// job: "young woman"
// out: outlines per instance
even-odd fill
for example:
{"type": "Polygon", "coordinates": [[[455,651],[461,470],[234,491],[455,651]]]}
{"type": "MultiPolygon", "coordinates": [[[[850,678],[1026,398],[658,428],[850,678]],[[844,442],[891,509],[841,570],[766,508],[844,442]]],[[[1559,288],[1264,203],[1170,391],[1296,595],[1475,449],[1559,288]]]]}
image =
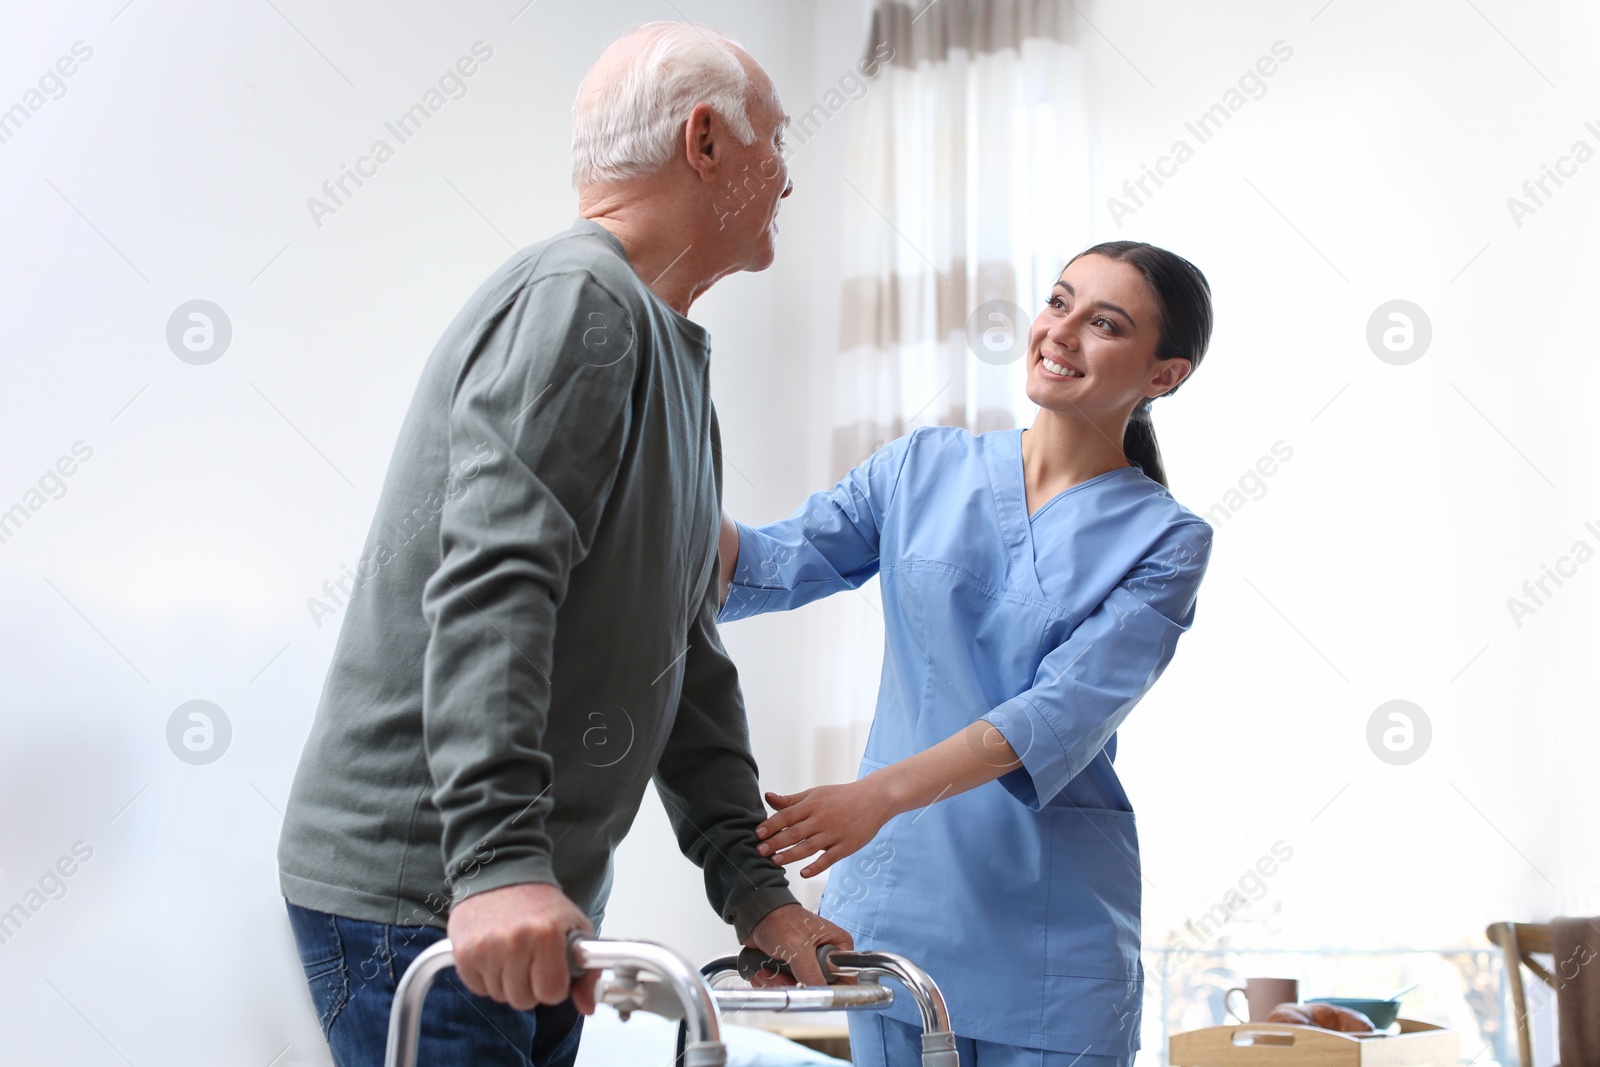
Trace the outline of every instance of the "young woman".
{"type": "MultiPolygon", "coordinates": [[[[1148,244],[1115,242],[1089,248],[1067,264],[1029,333],[1026,394],[1041,410],[1030,429],[972,435],[959,428],[927,426],[891,443],[785,520],[754,529],[723,516],[724,621],[796,607],[880,575],[887,644],[876,713],[858,781],[766,797],[777,811],[758,829],[763,851],[785,864],[817,856],[801,873],[809,878],[834,865],[821,914],[854,933],[857,946],[902,953],[927,969],[946,995],[964,1066],[1126,1067],[1137,1048],[1142,992],[1139,859],[1133,812],[1113,768],[1116,729],[1165,668],[1194,616],[1196,593],[1208,563],[1212,528],[1169,495],[1149,412],[1151,399],[1172,393],[1201,362],[1213,324],[1209,285],[1187,260],[1148,244]]],[[[889,1012],[852,1015],[850,1041],[857,1066],[919,1063],[918,1016],[903,996],[889,1012]]]]}

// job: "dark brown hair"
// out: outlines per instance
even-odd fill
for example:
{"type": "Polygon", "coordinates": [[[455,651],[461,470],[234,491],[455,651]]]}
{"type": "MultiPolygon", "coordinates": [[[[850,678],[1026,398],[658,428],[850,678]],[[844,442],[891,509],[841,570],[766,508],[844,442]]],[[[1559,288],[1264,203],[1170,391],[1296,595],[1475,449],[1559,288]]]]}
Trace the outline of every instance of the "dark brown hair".
{"type": "MultiPolygon", "coordinates": [[[[1197,370],[1208,347],[1213,325],[1213,311],[1209,284],[1199,269],[1181,256],[1144,242],[1116,241],[1095,245],[1073,257],[1073,261],[1086,255],[1099,255],[1137,268],[1156,300],[1160,315],[1157,359],[1183,358],[1191,361],[1193,370],[1197,370]]],[[[1138,465],[1146,475],[1166,487],[1167,480],[1150,412],[1151,400],[1147,398],[1136,405],[1125,430],[1123,449],[1129,461],[1138,465]]],[[[1164,395],[1175,393],[1182,383],[1164,395]]]]}

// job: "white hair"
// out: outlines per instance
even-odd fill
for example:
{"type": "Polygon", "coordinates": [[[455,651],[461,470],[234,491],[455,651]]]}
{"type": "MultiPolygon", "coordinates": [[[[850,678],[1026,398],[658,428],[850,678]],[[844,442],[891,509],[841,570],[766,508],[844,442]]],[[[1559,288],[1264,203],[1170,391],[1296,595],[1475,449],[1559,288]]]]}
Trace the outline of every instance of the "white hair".
{"type": "Polygon", "coordinates": [[[683,127],[696,105],[708,103],[742,144],[750,144],[756,136],[748,112],[752,80],[733,49],[743,46],[719,31],[684,22],[651,22],[633,32],[650,34],[650,40],[631,55],[622,70],[605,70],[602,81],[592,86],[599,63],[584,76],[573,110],[572,183],[575,189],[598,182],[631,179],[655,173],[682,147],[683,127]]]}

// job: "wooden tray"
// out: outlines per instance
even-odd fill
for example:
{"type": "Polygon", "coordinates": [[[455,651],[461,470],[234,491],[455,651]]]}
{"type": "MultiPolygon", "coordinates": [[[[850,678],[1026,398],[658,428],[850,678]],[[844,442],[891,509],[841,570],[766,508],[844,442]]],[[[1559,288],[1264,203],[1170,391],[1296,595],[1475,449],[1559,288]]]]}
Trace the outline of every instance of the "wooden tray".
{"type": "Polygon", "coordinates": [[[1344,1033],[1310,1026],[1276,1023],[1251,1023],[1213,1027],[1171,1035],[1168,1062],[1174,1067],[1401,1067],[1455,1067],[1459,1057],[1459,1036],[1453,1031],[1419,1020],[1399,1019],[1400,1033],[1390,1034],[1380,1031],[1363,1034],[1344,1033]]]}

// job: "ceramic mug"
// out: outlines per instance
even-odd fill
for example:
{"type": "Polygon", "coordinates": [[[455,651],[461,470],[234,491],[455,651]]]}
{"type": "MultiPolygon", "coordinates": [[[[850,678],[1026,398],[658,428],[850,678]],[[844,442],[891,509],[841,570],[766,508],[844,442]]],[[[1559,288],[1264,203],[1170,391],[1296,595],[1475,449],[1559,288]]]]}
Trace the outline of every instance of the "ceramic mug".
{"type": "Polygon", "coordinates": [[[1229,1014],[1243,1022],[1265,1022],[1276,1006],[1282,1003],[1293,1003],[1298,1001],[1298,981],[1294,979],[1272,978],[1248,978],[1244,986],[1230,989],[1224,994],[1224,1005],[1229,1014]],[[1242,1016],[1234,1008],[1231,998],[1234,993],[1243,993],[1246,998],[1246,1016],[1242,1016]]]}

